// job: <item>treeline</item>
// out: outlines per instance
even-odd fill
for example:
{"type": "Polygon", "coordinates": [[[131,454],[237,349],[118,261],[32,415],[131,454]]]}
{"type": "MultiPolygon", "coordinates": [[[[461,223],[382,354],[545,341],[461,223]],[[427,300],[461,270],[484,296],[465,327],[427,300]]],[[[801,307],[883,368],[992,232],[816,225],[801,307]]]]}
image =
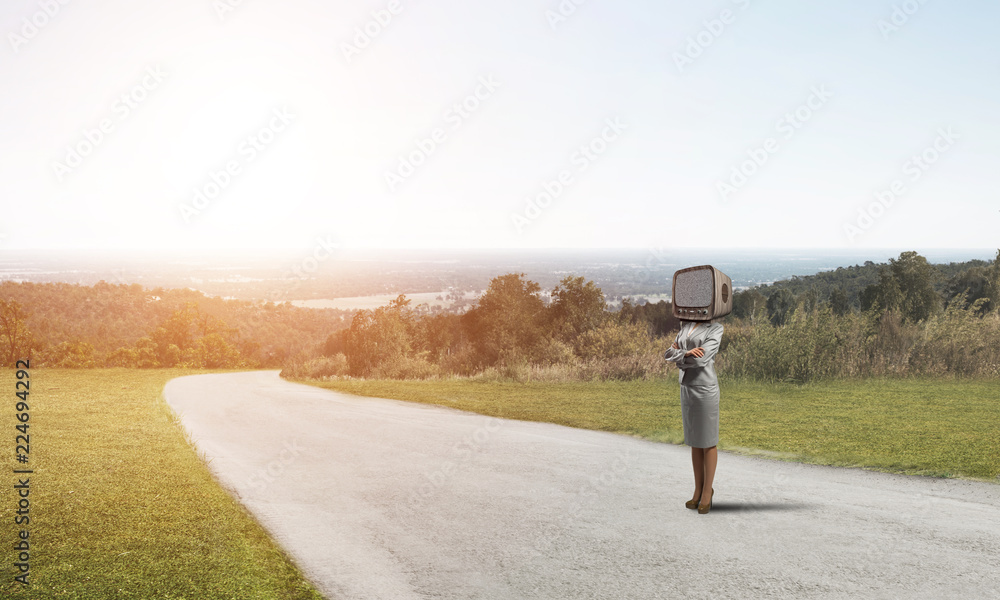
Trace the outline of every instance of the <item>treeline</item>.
{"type": "MultiPolygon", "coordinates": [[[[992,263],[973,264],[943,279],[942,271],[915,252],[906,252],[876,270],[863,287],[857,285],[858,275],[848,268],[806,286],[797,278],[798,293],[783,285],[762,286],[734,294],[734,312],[723,320],[727,330],[717,362],[721,372],[764,380],[808,381],[815,378],[919,374],[1000,375],[1000,250],[992,263]],[[845,289],[824,287],[833,276],[856,282],[845,289]]],[[[669,373],[661,354],[679,327],[668,302],[635,306],[626,302],[618,313],[609,312],[601,289],[580,277],[566,277],[552,291],[549,304],[542,299],[540,286],[518,273],[495,277],[475,307],[464,314],[417,318],[403,294],[387,306],[355,314],[350,328],[330,335],[318,357],[286,368],[282,374],[292,377],[426,378],[438,375],[483,375],[521,379],[529,377],[567,379],[613,378],[622,379],[657,377],[669,373]]]]}
{"type": "Polygon", "coordinates": [[[837,270],[748,290],[734,295],[733,324],[727,328],[723,346],[733,348],[718,360],[727,373],[767,380],[805,381],[827,377],[932,375],[1000,376],[1000,249],[993,262],[975,261],[960,264],[932,265],[916,252],[902,252],[898,259],[890,259],[889,264],[837,270]]]}
{"type": "Polygon", "coordinates": [[[331,331],[348,326],[353,312],[299,308],[292,305],[221,299],[188,289],[147,289],[139,285],[114,285],[101,281],[93,286],[59,283],[0,283],[0,357],[6,366],[31,352],[35,365],[80,368],[114,366],[146,368],[182,366],[198,368],[276,368],[313,357],[331,331]]]}
{"type": "MultiPolygon", "coordinates": [[[[661,356],[680,326],[668,301],[635,305],[625,301],[619,311],[610,311],[603,291],[592,281],[567,275],[548,294],[522,273],[509,273],[492,279],[486,291],[466,313],[428,313],[413,307],[404,294],[378,309],[352,312],[298,308],[290,305],[210,298],[191,290],[146,289],[137,285],[0,283],[0,357],[7,366],[30,353],[36,365],[62,367],[122,367],[282,368],[284,377],[424,378],[450,375],[524,379],[580,380],[653,378],[676,374],[661,356]]],[[[733,313],[723,320],[726,330],[716,362],[720,373],[772,381],[808,381],[816,378],[922,374],[1000,376],[1000,249],[995,260],[937,267],[915,252],[905,252],[888,264],[846,268],[735,293],[733,313]]]]}
{"type": "Polygon", "coordinates": [[[839,316],[851,311],[866,311],[874,307],[877,299],[882,308],[901,308],[896,297],[906,288],[912,299],[922,294],[928,303],[926,312],[908,316],[920,318],[947,305],[962,292],[967,290],[966,307],[981,298],[987,299],[980,311],[984,313],[995,309],[998,301],[995,275],[998,261],[971,260],[966,262],[931,265],[923,257],[912,251],[902,253],[898,259],[890,259],[888,266],[867,261],[862,265],[842,267],[808,276],[797,276],[768,285],[761,285],[734,296],[734,312],[743,319],[760,311],[761,302],[771,302],[770,315],[779,314],[774,320],[775,324],[782,323],[788,308],[795,306],[800,299],[808,308],[827,302],[839,316]],[[893,289],[892,285],[898,285],[900,290],[893,289]]]}
{"type": "Polygon", "coordinates": [[[418,319],[404,294],[380,309],[358,311],[349,328],[332,334],[323,346],[323,355],[284,370],[285,376],[322,377],[345,375],[376,378],[423,378],[447,374],[470,375],[487,372],[520,379],[533,369],[544,368],[561,370],[572,369],[576,377],[631,378],[663,374],[666,370],[655,337],[651,335],[645,321],[632,318],[631,312],[609,312],[603,292],[591,281],[567,275],[551,292],[551,302],[546,302],[537,283],[526,279],[523,273],[496,276],[476,304],[464,314],[439,314],[418,319]]]}

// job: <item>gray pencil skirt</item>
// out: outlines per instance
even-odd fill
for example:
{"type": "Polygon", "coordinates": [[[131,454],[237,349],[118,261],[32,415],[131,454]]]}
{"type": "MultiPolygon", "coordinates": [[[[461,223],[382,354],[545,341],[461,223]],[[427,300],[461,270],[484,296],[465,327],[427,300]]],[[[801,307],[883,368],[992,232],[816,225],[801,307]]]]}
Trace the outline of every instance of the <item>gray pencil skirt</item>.
{"type": "Polygon", "coordinates": [[[687,385],[681,384],[680,389],[681,404],[684,435],[684,443],[692,447],[707,448],[718,445],[719,435],[719,412],[720,394],[718,385],[687,385]]]}

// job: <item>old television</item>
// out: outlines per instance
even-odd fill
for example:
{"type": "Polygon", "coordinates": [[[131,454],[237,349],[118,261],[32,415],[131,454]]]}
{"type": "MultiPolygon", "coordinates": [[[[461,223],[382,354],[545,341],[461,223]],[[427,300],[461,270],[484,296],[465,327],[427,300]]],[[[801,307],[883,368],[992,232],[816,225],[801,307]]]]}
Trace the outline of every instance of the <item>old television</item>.
{"type": "Polygon", "coordinates": [[[708,321],[728,315],[732,310],[732,283],[729,277],[711,265],[702,265],[679,270],[674,273],[672,285],[672,315],[678,319],[696,321],[708,321]]]}

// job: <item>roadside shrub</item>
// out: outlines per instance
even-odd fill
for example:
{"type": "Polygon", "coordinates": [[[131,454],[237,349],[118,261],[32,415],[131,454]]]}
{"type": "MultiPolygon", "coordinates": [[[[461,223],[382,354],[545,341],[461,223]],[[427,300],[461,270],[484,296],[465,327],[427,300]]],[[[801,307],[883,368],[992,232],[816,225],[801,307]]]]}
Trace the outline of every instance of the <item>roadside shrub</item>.
{"type": "Polygon", "coordinates": [[[540,344],[536,350],[533,363],[537,366],[566,365],[572,365],[578,362],[572,348],[567,344],[554,338],[550,338],[540,344]]]}
{"type": "Polygon", "coordinates": [[[830,307],[815,311],[796,310],[790,314],[788,322],[785,326],[776,326],[766,322],[756,325],[737,323],[726,326],[722,344],[716,359],[717,369],[721,372],[745,378],[768,381],[783,381],[803,383],[808,381],[836,376],[841,370],[844,357],[841,351],[844,341],[852,336],[841,329],[848,321],[834,316],[830,307]]]}
{"type": "Polygon", "coordinates": [[[370,372],[369,378],[376,379],[426,379],[440,376],[442,370],[439,366],[428,361],[425,356],[407,356],[397,355],[391,359],[384,361],[370,372]]]}
{"type": "Polygon", "coordinates": [[[967,308],[963,308],[964,296],[962,301],[951,303],[944,313],[928,319],[925,329],[915,345],[910,361],[910,367],[914,372],[937,375],[950,372],[962,376],[987,375],[996,376],[1000,374],[1000,313],[992,312],[980,317],[976,314],[988,300],[984,298],[977,299],[967,308]]]}
{"type": "Polygon", "coordinates": [[[463,345],[441,356],[438,363],[443,373],[451,374],[459,376],[470,376],[474,375],[480,371],[477,361],[477,353],[474,347],[470,345],[463,345]]]}
{"type": "Polygon", "coordinates": [[[527,358],[515,352],[501,352],[501,358],[495,369],[500,380],[522,382],[528,381],[531,370],[531,365],[527,358]]]}
{"type": "Polygon", "coordinates": [[[330,357],[324,356],[311,359],[304,362],[298,362],[282,370],[280,376],[285,377],[312,379],[324,379],[343,376],[349,374],[348,362],[346,357],[342,352],[330,357]]]}
{"type": "Polygon", "coordinates": [[[119,348],[108,355],[105,361],[105,366],[112,367],[139,368],[139,352],[134,348],[119,348]]]}
{"type": "Polygon", "coordinates": [[[63,368],[94,368],[98,365],[94,355],[94,348],[90,343],[78,341],[72,342],[62,342],[57,346],[50,349],[41,362],[51,366],[63,368]]]}
{"type": "Polygon", "coordinates": [[[592,358],[583,362],[580,369],[580,377],[586,380],[645,380],[663,378],[676,371],[676,367],[672,367],[664,360],[662,352],[656,351],[640,355],[626,355],[608,358],[592,358]]]}
{"type": "Polygon", "coordinates": [[[600,359],[617,359],[631,357],[638,358],[656,351],[657,346],[649,334],[647,325],[642,322],[633,323],[614,320],[607,320],[597,328],[584,332],[578,336],[576,350],[580,357],[587,360],[600,359]]]}
{"type": "Polygon", "coordinates": [[[560,383],[581,381],[581,365],[574,364],[532,365],[527,363],[510,363],[506,365],[486,368],[469,377],[470,380],[483,382],[522,383],[530,381],[539,382],[560,383]]]}

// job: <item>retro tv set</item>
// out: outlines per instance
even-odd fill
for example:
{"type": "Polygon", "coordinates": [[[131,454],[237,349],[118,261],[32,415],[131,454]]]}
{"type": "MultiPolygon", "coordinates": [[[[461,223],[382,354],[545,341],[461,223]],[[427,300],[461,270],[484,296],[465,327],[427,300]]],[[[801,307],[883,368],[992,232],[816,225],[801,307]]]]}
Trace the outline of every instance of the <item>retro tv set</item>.
{"type": "Polygon", "coordinates": [[[732,310],[732,283],[730,277],[710,265],[702,265],[679,270],[674,273],[672,287],[672,314],[679,319],[695,321],[708,321],[728,315],[732,310]]]}

